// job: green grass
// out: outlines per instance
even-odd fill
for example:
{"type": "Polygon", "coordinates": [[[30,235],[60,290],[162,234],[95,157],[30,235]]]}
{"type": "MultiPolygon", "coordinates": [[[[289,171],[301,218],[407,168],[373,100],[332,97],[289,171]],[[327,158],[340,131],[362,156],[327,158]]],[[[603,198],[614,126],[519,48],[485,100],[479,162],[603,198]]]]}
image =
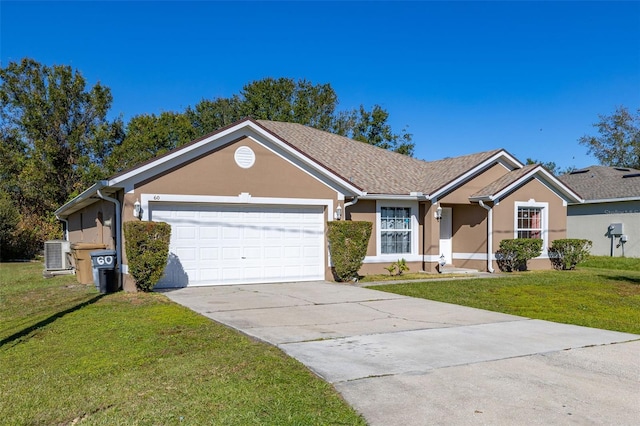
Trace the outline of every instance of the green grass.
{"type": "Polygon", "coordinates": [[[42,264],[0,264],[0,424],[71,424],[77,422],[92,425],[220,424],[226,425],[265,424],[276,425],[365,424],[364,420],[347,405],[332,387],[312,374],[302,365],[271,346],[260,343],[171,302],[161,294],[119,293],[100,296],[92,286],[77,285],[73,277],[40,278],[42,264]]]}
{"type": "Polygon", "coordinates": [[[579,265],[583,268],[588,267],[602,269],[626,270],[633,271],[640,271],[640,258],[630,258],[602,256],[591,256],[584,262],[579,265]]]}
{"type": "MultiPolygon", "coordinates": [[[[499,278],[394,284],[376,286],[375,289],[400,294],[468,306],[532,318],[618,331],[640,334],[640,267],[634,270],[620,269],[608,269],[580,266],[575,271],[533,271],[505,274],[499,278]]],[[[630,268],[636,266],[635,260],[627,260],[627,263],[614,264],[592,259],[591,265],[605,264],[610,267],[630,268]]]]}
{"type": "Polygon", "coordinates": [[[446,274],[446,275],[434,273],[435,274],[425,273],[415,273],[408,272],[410,273],[404,273],[400,275],[380,274],[373,274],[361,277],[359,280],[361,283],[378,282],[390,281],[409,280],[432,279],[437,279],[450,278],[455,275],[446,274]]]}

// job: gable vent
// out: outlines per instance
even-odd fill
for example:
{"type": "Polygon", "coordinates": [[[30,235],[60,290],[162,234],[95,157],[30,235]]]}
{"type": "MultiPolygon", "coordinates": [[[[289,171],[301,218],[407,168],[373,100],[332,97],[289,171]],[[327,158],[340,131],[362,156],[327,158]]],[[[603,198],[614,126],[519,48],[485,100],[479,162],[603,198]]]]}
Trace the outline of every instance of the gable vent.
{"type": "Polygon", "coordinates": [[[246,146],[241,146],[235,151],[234,158],[236,163],[239,167],[247,169],[253,166],[255,162],[255,155],[254,151],[250,148],[246,146]]]}

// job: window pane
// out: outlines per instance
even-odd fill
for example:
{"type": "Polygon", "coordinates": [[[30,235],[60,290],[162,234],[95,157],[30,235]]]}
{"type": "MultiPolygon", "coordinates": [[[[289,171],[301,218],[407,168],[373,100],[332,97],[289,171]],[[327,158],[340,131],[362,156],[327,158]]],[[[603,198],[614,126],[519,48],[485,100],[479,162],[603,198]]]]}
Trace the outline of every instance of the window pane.
{"type": "Polygon", "coordinates": [[[402,254],[411,252],[411,209],[404,207],[382,207],[380,211],[381,217],[381,227],[380,231],[381,251],[382,254],[402,254]]]}
{"type": "Polygon", "coordinates": [[[542,209],[534,207],[519,207],[517,214],[517,234],[518,238],[535,238],[539,239],[542,238],[542,209]]]}

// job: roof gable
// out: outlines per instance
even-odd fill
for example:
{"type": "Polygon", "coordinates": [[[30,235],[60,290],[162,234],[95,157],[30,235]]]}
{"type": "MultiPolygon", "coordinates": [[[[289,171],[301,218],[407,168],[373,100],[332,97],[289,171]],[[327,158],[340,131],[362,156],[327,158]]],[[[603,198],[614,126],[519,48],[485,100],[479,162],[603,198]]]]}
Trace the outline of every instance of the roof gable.
{"type": "Polygon", "coordinates": [[[266,145],[273,151],[304,169],[326,183],[339,188],[343,191],[356,194],[361,194],[363,190],[352,182],[345,179],[315,161],[280,138],[276,137],[255,121],[247,118],[180,147],[164,155],[151,160],[114,176],[108,180],[110,186],[122,187],[128,190],[132,189],[134,184],[174,168],[185,162],[208,154],[223,146],[230,144],[244,137],[248,137],[259,143],[266,145]]]}
{"type": "Polygon", "coordinates": [[[532,165],[527,165],[519,169],[516,169],[504,175],[470,197],[471,202],[480,200],[497,202],[516,189],[524,185],[530,180],[535,179],[542,183],[561,198],[567,202],[581,202],[581,197],[542,166],[537,164],[532,165]]]}

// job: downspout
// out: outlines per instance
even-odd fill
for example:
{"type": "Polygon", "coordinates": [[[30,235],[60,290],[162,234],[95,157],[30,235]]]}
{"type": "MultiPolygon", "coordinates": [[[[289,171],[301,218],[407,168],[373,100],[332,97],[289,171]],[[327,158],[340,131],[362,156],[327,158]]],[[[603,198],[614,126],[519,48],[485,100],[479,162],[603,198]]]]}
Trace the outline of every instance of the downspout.
{"type": "Polygon", "coordinates": [[[352,201],[345,203],[344,202],[344,207],[346,210],[346,208],[356,204],[359,200],[358,196],[354,197],[352,201]]]}
{"type": "Polygon", "coordinates": [[[122,252],[121,235],[121,203],[117,199],[109,197],[103,195],[100,190],[97,190],[97,195],[102,199],[114,203],[115,207],[115,240],[116,262],[117,265],[116,268],[118,280],[118,288],[121,288],[122,284],[121,267],[122,252]]]}
{"type": "Polygon", "coordinates": [[[494,270],[492,266],[493,246],[492,248],[493,220],[492,208],[484,204],[482,200],[478,200],[480,206],[487,210],[488,214],[487,237],[487,271],[490,273],[494,273],[494,270]]]}
{"type": "Polygon", "coordinates": [[[346,221],[346,208],[355,205],[359,200],[359,199],[356,195],[351,202],[344,203],[344,217],[346,221]]]}
{"type": "Polygon", "coordinates": [[[67,219],[64,219],[56,215],[56,218],[60,221],[64,223],[64,239],[65,241],[69,241],[69,223],[67,219]]]}

